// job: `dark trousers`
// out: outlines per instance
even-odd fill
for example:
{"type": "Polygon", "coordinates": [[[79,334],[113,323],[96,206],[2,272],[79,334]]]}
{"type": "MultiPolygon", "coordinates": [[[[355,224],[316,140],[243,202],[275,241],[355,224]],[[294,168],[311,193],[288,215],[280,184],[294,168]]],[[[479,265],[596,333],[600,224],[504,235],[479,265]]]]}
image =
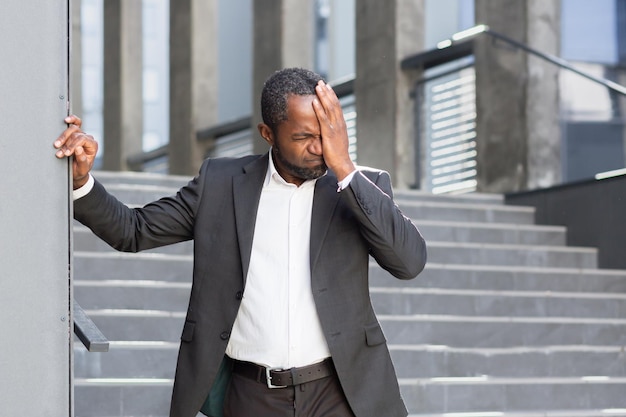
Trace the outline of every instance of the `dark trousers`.
{"type": "Polygon", "coordinates": [[[291,387],[271,389],[266,385],[237,374],[233,374],[226,395],[224,406],[224,417],[354,417],[345,397],[337,376],[335,375],[291,387]]]}

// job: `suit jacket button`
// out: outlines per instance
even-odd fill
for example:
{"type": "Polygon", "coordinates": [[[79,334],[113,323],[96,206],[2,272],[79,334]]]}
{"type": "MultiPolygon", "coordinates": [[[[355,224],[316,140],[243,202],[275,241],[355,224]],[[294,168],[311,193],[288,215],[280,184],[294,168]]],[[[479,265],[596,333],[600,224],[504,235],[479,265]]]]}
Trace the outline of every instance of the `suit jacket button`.
{"type": "Polygon", "coordinates": [[[241,300],[243,297],[243,293],[242,291],[238,291],[236,294],[236,298],[237,300],[241,300]]]}
{"type": "Polygon", "coordinates": [[[223,340],[225,340],[229,339],[230,335],[230,333],[225,331],[220,334],[220,338],[223,340]]]}

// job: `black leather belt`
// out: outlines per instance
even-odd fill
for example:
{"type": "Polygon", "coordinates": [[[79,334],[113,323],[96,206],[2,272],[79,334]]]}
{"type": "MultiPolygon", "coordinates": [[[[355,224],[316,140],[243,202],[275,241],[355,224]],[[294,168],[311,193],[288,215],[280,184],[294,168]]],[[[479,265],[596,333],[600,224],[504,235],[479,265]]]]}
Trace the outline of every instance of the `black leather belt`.
{"type": "Polygon", "coordinates": [[[238,374],[266,385],[270,388],[283,388],[313,381],[330,376],[335,374],[335,369],[331,358],[328,358],[323,361],[318,363],[306,366],[282,370],[284,369],[268,368],[255,364],[255,363],[233,360],[233,373],[238,374]]]}

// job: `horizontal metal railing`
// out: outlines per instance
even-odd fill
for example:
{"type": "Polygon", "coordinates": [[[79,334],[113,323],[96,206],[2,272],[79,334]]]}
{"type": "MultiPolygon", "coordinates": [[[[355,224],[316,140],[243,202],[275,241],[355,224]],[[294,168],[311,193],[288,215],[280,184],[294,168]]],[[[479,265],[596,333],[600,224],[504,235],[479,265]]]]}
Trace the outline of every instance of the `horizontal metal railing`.
{"type": "Polygon", "coordinates": [[[107,352],[109,349],[109,342],[95,324],[88,316],[79,304],[74,300],[73,308],[74,332],[89,352],[107,352]]]}
{"type": "Polygon", "coordinates": [[[492,30],[486,25],[478,25],[455,34],[449,39],[442,41],[437,44],[437,48],[426,52],[414,55],[403,60],[400,66],[404,69],[417,68],[426,69],[443,64],[473,54],[473,42],[477,37],[485,35],[501,41],[528,53],[604,86],[612,91],[622,95],[626,95],[626,87],[607,79],[596,76],[588,72],[578,69],[567,61],[557,56],[540,51],[528,45],[502,34],[492,30]]]}
{"type": "MultiPolygon", "coordinates": [[[[216,142],[222,138],[228,138],[239,135],[244,131],[252,129],[252,116],[246,116],[238,119],[219,124],[206,129],[200,130],[196,133],[196,140],[201,143],[209,144],[207,153],[204,157],[208,156],[216,145],[216,142]]],[[[166,161],[169,155],[169,145],[166,144],[150,151],[138,153],[127,158],[127,164],[131,170],[142,171],[148,166],[161,162],[166,161]]],[[[350,78],[333,84],[333,88],[340,99],[352,95],[354,91],[354,78],[350,78]]]]}

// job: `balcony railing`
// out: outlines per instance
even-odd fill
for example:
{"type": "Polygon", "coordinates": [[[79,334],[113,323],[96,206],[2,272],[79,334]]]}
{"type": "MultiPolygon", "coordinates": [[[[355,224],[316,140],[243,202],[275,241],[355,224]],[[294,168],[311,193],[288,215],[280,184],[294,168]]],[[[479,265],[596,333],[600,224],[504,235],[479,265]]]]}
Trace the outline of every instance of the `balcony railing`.
{"type": "Polygon", "coordinates": [[[475,191],[477,186],[477,157],[476,146],[478,139],[476,132],[476,101],[474,54],[475,42],[477,38],[486,36],[559,67],[564,71],[571,72],[606,88],[609,92],[622,96],[626,96],[626,87],[578,68],[559,57],[545,53],[492,30],[488,26],[480,25],[455,34],[451,38],[438,43],[437,48],[405,58],[401,63],[402,69],[421,69],[424,75],[416,84],[412,95],[416,101],[416,160],[421,162],[416,167],[416,184],[422,189],[436,193],[458,193],[475,191]]]}

